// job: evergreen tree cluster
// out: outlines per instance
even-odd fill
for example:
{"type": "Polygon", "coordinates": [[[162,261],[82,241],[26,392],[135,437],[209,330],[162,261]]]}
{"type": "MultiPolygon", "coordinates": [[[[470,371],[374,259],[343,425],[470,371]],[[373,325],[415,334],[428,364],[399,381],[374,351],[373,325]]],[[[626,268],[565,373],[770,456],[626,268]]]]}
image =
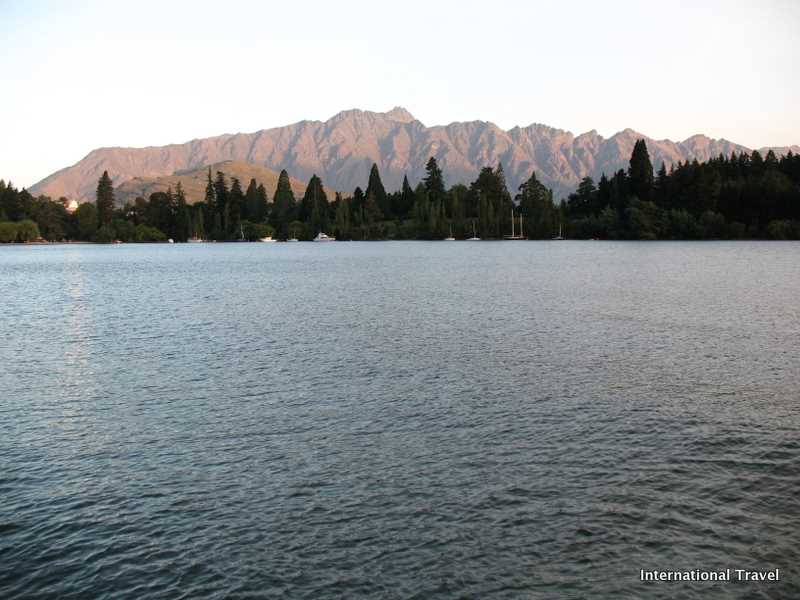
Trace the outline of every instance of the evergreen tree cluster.
{"type": "Polygon", "coordinates": [[[552,238],[557,209],[553,203],[552,192],[537,181],[535,175],[521,187],[515,204],[508,190],[502,165],[482,169],[476,180],[468,186],[458,183],[447,189],[444,175],[434,156],[426,163],[425,176],[414,189],[405,176],[400,190],[387,194],[381,180],[377,165],[372,164],[366,192],[357,186],[350,198],[338,196],[331,206],[333,213],[333,232],[338,239],[348,240],[403,239],[442,239],[450,235],[462,239],[477,235],[484,239],[499,239],[510,233],[512,214],[516,224],[520,214],[526,220],[531,219],[530,238],[552,238]]]}
{"type": "Polygon", "coordinates": [[[609,177],[604,174],[597,185],[588,177],[582,180],[576,192],[570,195],[563,209],[570,237],[581,238],[632,239],[800,239],[800,156],[790,152],[778,159],[771,149],[764,158],[758,151],[717,157],[701,163],[696,160],[675,164],[668,171],[663,163],[654,175],[645,142],[639,139],[634,148],[627,173],[621,170],[609,177]]]}
{"type": "Polygon", "coordinates": [[[33,197],[26,189],[18,190],[11,182],[0,181],[0,243],[21,242],[33,241],[41,238],[52,241],[58,241],[66,239],[77,239],[78,234],[77,221],[66,209],[66,197],[55,201],[46,196],[33,197]]]}

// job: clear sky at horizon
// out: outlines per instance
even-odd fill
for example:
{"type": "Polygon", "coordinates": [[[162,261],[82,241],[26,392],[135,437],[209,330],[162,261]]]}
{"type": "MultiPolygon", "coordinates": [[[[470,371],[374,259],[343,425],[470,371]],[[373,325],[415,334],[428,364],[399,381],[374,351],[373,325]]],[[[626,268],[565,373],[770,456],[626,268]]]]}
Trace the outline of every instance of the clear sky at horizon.
{"type": "Polygon", "coordinates": [[[505,128],[537,122],[579,133],[594,129],[606,137],[629,126],[653,138],[680,140],[700,132],[753,147],[800,144],[800,1],[674,1],[668,4],[628,1],[590,2],[539,1],[453,2],[239,2],[53,2],[0,0],[4,34],[0,42],[2,66],[0,177],[27,187],[58,169],[74,164],[95,147],[160,145],[226,133],[248,132],[309,119],[323,120],[349,107],[383,111],[400,104],[428,126],[473,119],[489,120],[505,128]]]}

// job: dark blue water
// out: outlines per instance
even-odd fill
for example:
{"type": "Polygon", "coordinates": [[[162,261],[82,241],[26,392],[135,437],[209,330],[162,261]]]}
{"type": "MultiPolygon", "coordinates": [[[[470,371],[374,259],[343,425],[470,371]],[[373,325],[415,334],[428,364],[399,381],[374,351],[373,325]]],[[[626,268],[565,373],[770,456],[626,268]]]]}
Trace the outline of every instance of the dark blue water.
{"type": "Polygon", "coordinates": [[[247,244],[0,247],[0,598],[800,598],[800,244],[794,243],[408,243],[247,244]],[[640,583],[639,569],[726,569],[781,569],[780,583],[640,583]]]}

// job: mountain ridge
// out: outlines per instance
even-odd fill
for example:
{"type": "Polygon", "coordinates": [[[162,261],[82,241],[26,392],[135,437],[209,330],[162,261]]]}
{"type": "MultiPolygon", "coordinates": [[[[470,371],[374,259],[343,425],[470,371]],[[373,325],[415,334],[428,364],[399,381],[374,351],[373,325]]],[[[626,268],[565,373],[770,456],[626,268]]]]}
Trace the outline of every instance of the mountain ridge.
{"type": "MultiPolygon", "coordinates": [[[[328,188],[350,192],[357,186],[365,187],[372,162],[378,164],[386,190],[398,189],[405,174],[413,183],[424,177],[424,166],[430,156],[436,156],[449,185],[473,181],[481,167],[502,162],[511,193],[533,172],[560,197],[572,191],[584,176],[598,177],[626,167],[635,139],[644,138],[655,166],[696,159],[702,161],[718,155],[752,150],[724,138],[716,139],[697,133],[681,141],[655,140],[628,127],[605,139],[594,129],[580,134],[538,123],[504,130],[490,121],[455,121],[445,125],[426,126],[403,107],[397,106],[384,113],[353,108],[341,111],[326,121],[304,120],[289,125],[245,133],[230,133],[173,144],[135,148],[119,146],[92,149],[83,159],[48,176],[30,188],[31,193],[56,197],[65,196],[84,201],[93,199],[97,180],[107,169],[116,187],[134,178],[163,177],[229,160],[242,161],[277,171],[285,168],[292,177],[305,182],[316,173],[328,188]]],[[[800,152],[800,146],[776,147],[776,153],[800,152]]]]}

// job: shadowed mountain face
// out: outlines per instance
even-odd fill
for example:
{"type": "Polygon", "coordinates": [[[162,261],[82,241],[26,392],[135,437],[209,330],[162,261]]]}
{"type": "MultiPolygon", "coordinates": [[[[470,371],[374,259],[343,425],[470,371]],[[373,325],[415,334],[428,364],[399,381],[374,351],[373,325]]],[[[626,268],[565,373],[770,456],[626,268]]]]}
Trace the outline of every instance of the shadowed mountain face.
{"type": "Polygon", "coordinates": [[[32,187],[30,192],[55,197],[65,196],[82,200],[93,199],[98,178],[106,169],[117,186],[135,177],[146,178],[159,177],[228,160],[243,161],[278,171],[285,168],[290,175],[304,182],[316,173],[327,187],[351,192],[357,185],[365,188],[372,163],[378,164],[387,191],[398,189],[405,173],[413,184],[424,176],[424,166],[430,156],[435,156],[443,170],[448,185],[472,182],[481,167],[502,162],[511,193],[533,172],[560,197],[573,190],[586,174],[597,179],[603,171],[608,174],[627,166],[636,138],[645,138],[654,165],[696,159],[702,161],[720,154],[748,151],[745,147],[723,139],[715,140],[702,135],[695,135],[682,142],[651,139],[628,128],[607,139],[592,131],[580,135],[538,124],[504,130],[490,122],[474,121],[427,127],[401,107],[385,113],[356,110],[343,111],[324,122],[306,121],[247,134],[230,134],[160,147],[96,149],[76,164],[52,174],[32,187]]]}

